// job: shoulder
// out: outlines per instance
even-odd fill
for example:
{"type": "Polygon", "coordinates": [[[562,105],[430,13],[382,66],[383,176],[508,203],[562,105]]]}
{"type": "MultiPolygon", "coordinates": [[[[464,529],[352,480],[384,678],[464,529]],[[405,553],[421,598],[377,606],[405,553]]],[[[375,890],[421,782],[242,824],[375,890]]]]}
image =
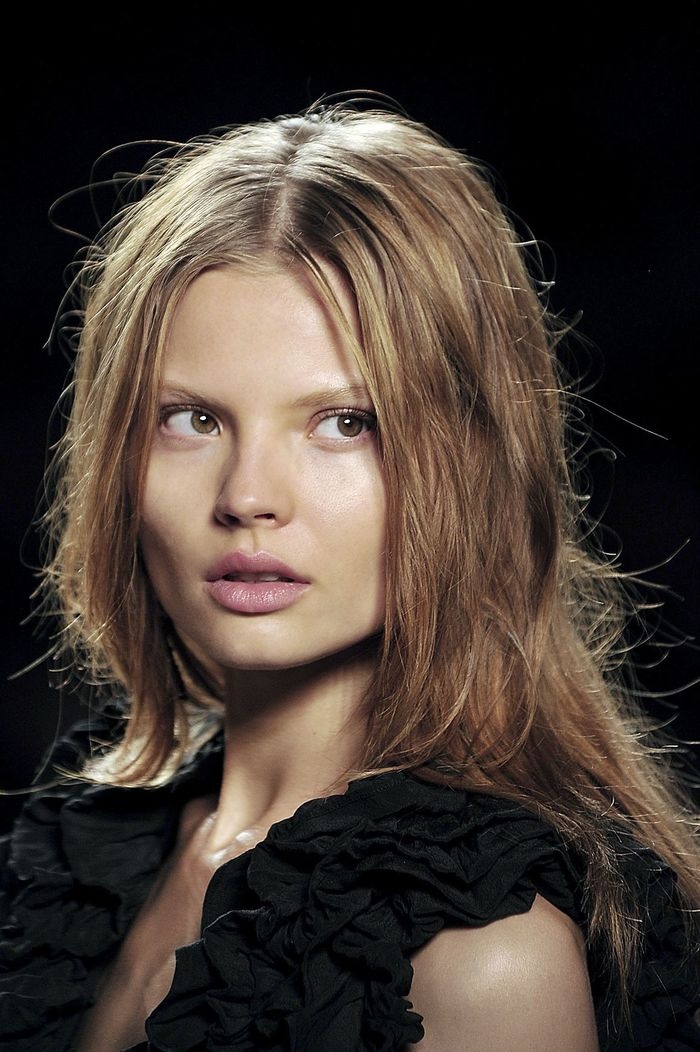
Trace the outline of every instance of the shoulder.
{"type": "Polygon", "coordinates": [[[424,1017],[425,1038],[420,1047],[429,1052],[478,1048],[483,1052],[522,1052],[526,1049],[555,1052],[565,1047],[570,1052],[597,1052],[596,1023],[586,961],[586,949],[582,933],[573,920],[538,894],[528,912],[510,915],[479,927],[449,928],[439,933],[416,954],[412,961],[414,974],[410,996],[414,1009],[424,1017]]]}

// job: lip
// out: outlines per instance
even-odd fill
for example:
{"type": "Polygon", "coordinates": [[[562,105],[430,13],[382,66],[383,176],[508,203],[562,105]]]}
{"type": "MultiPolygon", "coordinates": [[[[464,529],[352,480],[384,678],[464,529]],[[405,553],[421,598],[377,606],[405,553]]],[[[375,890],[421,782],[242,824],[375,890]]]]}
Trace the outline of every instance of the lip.
{"type": "Polygon", "coordinates": [[[233,612],[249,614],[264,614],[282,610],[295,603],[310,586],[310,582],[275,556],[263,551],[250,555],[240,551],[226,554],[206,572],[205,588],[214,601],[225,609],[233,612]],[[273,573],[291,579],[287,581],[229,581],[226,576],[235,573],[253,574],[258,573],[273,573]]]}
{"type": "MultiPolygon", "coordinates": [[[[275,556],[265,551],[249,554],[238,550],[224,556],[213,565],[206,573],[206,581],[210,583],[218,581],[233,573],[274,573],[284,577],[290,578],[293,583],[304,584],[310,584],[309,580],[305,578],[275,556]]],[[[274,584],[278,582],[259,582],[267,584],[274,584]]],[[[244,582],[225,582],[229,583],[246,583],[244,582]]]]}
{"type": "Polygon", "coordinates": [[[257,582],[231,581],[223,578],[205,583],[205,588],[214,601],[228,611],[246,614],[267,614],[282,610],[294,604],[311,585],[306,582],[294,581],[284,582],[280,581],[274,582],[263,581],[257,582]]]}

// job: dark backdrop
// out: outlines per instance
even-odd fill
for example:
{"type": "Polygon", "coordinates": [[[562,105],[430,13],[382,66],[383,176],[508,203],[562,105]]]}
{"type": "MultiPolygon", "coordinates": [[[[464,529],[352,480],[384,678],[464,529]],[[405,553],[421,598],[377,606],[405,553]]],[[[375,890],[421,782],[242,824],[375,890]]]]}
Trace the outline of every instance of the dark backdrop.
{"type": "MultiPolygon", "coordinates": [[[[7,676],[40,657],[48,642],[19,624],[29,611],[33,576],[18,554],[34,508],[45,456],[46,423],[67,367],[60,353],[43,351],[64,287],[63,272],[78,243],[52,228],[47,217],[52,201],[89,181],[92,163],[113,146],[140,139],[185,139],[219,125],[296,111],[324,93],[369,88],[394,96],[412,117],[426,122],[457,146],[486,162],[497,175],[500,196],[539,238],[547,277],[555,280],[549,305],[576,324],[587,343],[572,345],[572,363],[595,383],[588,409],[595,437],[589,445],[593,513],[604,520],[603,540],[609,550],[621,548],[624,570],[642,571],[666,589],[651,594],[665,603],[661,616],[681,634],[695,635],[700,603],[700,487],[697,469],[698,323],[698,33],[689,15],[667,28],[652,24],[616,29],[585,19],[572,31],[555,23],[519,26],[497,17],[475,24],[467,9],[469,32],[443,21],[414,27],[373,27],[347,9],[342,33],[295,19],[274,28],[222,18],[157,29],[131,23],[103,28],[21,24],[5,46],[19,60],[19,73],[3,73],[6,159],[3,166],[5,237],[2,271],[5,397],[2,418],[3,543],[5,574],[2,642],[0,788],[24,786],[47,743],[79,713],[78,701],[48,688],[45,663],[13,681],[7,676]]],[[[657,667],[641,670],[645,705],[681,738],[700,738],[698,713],[700,654],[691,644],[672,650],[657,667]]],[[[67,225],[94,233],[84,195],[81,201],[64,205],[57,217],[67,225]]],[[[98,179],[143,161],[147,150],[104,159],[95,171],[98,179]]],[[[0,798],[0,823],[6,825],[20,800],[0,798]]],[[[36,558],[36,541],[25,541],[25,564],[36,558]]],[[[646,648],[638,658],[645,665],[663,652],[646,648]]]]}

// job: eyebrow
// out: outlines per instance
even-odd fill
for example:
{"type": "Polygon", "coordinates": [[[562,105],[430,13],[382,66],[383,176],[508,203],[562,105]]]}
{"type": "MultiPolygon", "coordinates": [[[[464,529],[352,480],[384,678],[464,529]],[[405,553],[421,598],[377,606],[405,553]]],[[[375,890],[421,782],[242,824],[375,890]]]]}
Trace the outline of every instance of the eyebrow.
{"type": "Polygon", "coordinates": [[[352,384],[340,386],[320,388],[293,401],[290,405],[294,408],[310,408],[324,401],[339,403],[350,401],[371,401],[368,391],[363,384],[352,384]]]}
{"type": "MultiPolygon", "coordinates": [[[[371,398],[364,384],[347,384],[349,385],[332,386],[319,388],[302,396],[288,404],[293,408],[312,408],[324,402],[331,403],[337,406],[344,402],[365,401],[371,403],[371,398]]],[[[186,401],[191,402],[205,401],[214,408],[219,408],[218,400],[181,387],[170,386],[166,382],[161,389],[161,393],[165,393],[170,397],[181,398],[186,401]]]]}

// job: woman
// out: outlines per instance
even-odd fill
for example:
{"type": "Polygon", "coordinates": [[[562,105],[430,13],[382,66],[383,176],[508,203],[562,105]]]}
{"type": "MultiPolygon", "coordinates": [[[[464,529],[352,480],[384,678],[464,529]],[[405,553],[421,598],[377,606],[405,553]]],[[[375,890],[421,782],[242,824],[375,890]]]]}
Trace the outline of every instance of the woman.
{"type": "Polygon", "coordinates": [[[123,208],[96,243],[82,269],[84,319],[50,525],[55,543],[45,576],[46,610],[59,609],[71,658],[99,686],[100,711],[53,751],[57,779],[29,802],[7,847],[2,1033],[16,1049],[400,1049],[572,1050],[699,1047],[692,910],[699,904],[698,851],[686,802],[610,671],[621,624],[616,571],[582,551],[583,526],[567,463],[563,422],[567,399],[555,366],[556,327],[540,303],[522,248],[478,167],[422,126],[396,114],[337,105],[230,130],[154,159],[142,178],[148,193],[123,208]]]}

